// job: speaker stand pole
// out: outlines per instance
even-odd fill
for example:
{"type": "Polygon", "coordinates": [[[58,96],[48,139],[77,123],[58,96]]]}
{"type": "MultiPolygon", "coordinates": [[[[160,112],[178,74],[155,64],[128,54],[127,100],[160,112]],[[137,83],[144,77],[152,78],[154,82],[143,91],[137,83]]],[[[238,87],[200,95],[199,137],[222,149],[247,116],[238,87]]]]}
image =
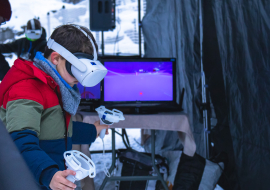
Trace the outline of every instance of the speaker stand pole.
{"type": "Polygon", "coordinates": [[[101,31],[102,35],[102,42],[101,46],[102,50],[102,57],[104,57],[104,31],[101,31]]]}

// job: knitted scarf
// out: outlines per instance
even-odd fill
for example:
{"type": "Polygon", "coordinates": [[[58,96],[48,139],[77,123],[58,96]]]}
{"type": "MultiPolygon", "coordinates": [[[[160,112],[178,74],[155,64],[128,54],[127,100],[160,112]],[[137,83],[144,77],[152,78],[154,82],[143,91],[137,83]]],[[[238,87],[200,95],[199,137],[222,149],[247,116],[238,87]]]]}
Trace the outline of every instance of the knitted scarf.
{"type": "Polygon", "coordinates": [[[62,98],[63,108],[66,111],[72,115],[75,115],[77,111],[80,102],[81,96],[79,91],[78,88],[72,88],[60,75],[57,71],[55,65],[53,65],[50,61],[43,57],[42,53],[41,52],[37,52],[35,57],[34,60],[34,65],[38,68],[40,69],[53,78],[58,85],[59,85],[62,98]]]}

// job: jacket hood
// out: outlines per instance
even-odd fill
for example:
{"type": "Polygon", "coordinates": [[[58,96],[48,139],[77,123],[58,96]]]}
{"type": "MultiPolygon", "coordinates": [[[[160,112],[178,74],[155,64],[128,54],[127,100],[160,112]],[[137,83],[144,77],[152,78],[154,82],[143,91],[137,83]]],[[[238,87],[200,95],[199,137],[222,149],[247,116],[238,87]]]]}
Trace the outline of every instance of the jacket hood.
{"type": "Polygon", "coordinates": [[[33,62],[27,61],[20,58],[16,60],[15,60],[14,64],[8,72],[2,81],[0,85],[0,106],[4,105],[3,104],[3,99],[5,95],[5,94],[9,89],[11,86],[23,80],[30,79],[36,79],[36,78],[40,80],[46,84],[48,79],[53,80],[51,77],[44,72],[33,65],[33,62]]]}

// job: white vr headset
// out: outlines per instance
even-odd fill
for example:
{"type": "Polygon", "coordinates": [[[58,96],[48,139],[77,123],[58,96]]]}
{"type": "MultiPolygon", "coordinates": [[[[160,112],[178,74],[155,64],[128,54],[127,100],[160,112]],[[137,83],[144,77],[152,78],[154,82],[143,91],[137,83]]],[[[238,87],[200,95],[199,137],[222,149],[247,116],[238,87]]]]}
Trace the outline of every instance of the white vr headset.
{"type": "Polygon", "coordinates": [[[42,34],[42,27],[39,29],[35,29],[35,25],[34,20],[35,19],[30,20],[31,24],[31,28],[33,29],[26,29],[26,30],[25,34],[27,38],[31,39],[36,40],[40,38],[42,34]]]}
{"type": "MultiPolygon", "coordinates": [[[[60,54],[62,57],[66,59],[66,67],[69,74],[75,77],[82,85],[83,86],[87,87],[91,87],[97,85],[106,75],[108,71],[107,70],[101,63],[101,62],[97,60],[97,52],[94,44],[91,38],[92,37],[89,37],[87,33],[78,26],[73,26],[77,28],[87,36],[91,43],[93,48],[94,54],[95,55],[91,55],[84,53],[80,52],[74,53],[69,52],[68,50],[50,38],[47,43],[48,48],[53,50],[60,54]]],[[[52,66],[55,68],[54,64],[52,66]]]]}

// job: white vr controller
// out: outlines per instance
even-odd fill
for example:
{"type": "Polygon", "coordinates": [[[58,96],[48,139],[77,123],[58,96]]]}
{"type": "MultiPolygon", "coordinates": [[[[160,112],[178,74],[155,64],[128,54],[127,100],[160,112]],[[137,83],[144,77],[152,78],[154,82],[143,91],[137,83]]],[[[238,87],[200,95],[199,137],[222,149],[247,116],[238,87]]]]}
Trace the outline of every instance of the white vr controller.
{"type": "Polygon", "coordinates": [[[65,178],[67,179],[73,183],[82,179],[83,179],[88,176],[93,179],[96,175],[96,170],[95,165],[91,159],[89,157],[82,153],[76,150],[71,150],[73,151],[68,151],[64,152],[64,158],[66,162],[67,169],[72,170],[76,172],[76,174],[75,176],[71,175],[69,175],[65,178]]]}
{"type": "MultiPolygon", "coordinates": [[[[125,117],[124,117],[122,112],[116,109],[110,110],[106,108],[104,107],[106,106],[101,106],[95,109],[97,112],[99,116],[100,120],[100,124],[111,125],[120,121],[126,120],[125,119],[125,117]]],[[[100,132],[99,136],[102,140],[104,138],[106,131],[106,129],[104,129],[100,132]]]]}
{"type": "MultiPolygon", "coordinates": [[[[115,123],[117,123],[122,120],[122,121],[125,120],[125,117],[124,117],[122,112],[116,109],[110,110],[105,108],[105,106],[101,106],[95,109],[97,112],[99,116],[100,120],[100,124],[111,125],[115,123]]],[[[105,147],[103,138],[104,138],[106,131],[106,129],[104,129],[100,132],[99,136],[102,140],[103,144],[103,157],[104,159],[105,151],[105,147]]],[[[109,177],[111,176],[110,173],[106,167],[105,162],[104,163],[104,172],[107,177],[109,177]]],[[[90,147],[89,150],[90,152],[90,147]]]]}

